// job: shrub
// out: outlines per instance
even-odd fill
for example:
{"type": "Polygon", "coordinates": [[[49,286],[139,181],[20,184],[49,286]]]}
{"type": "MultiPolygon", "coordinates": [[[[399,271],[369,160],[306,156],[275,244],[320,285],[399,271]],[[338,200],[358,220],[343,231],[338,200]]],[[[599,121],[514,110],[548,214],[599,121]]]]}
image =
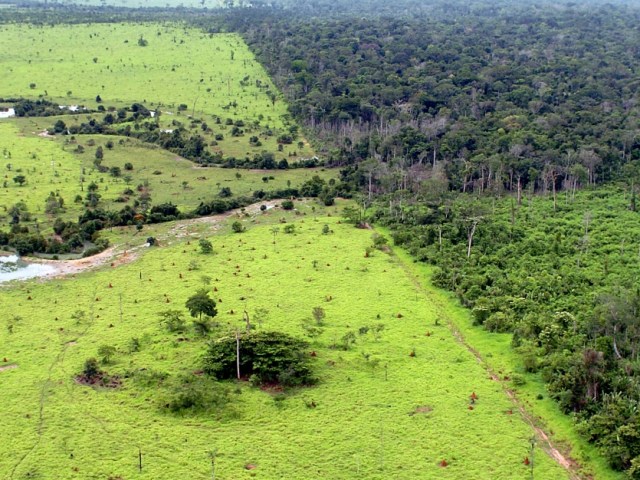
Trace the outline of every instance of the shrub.
{"type": "Polygon", "coordinates": [[[202,253],[205,254],[209,254],[213,252],[213,248],[212,243],[208,240],[203,238],[199,240],[199,245],[202,253]]]}
{"type": "MultiPolygon", "coordinates": [[[[308,344],[287,334],[279,332],[253,332],[240,334],[240,371],[242,376],[251,377],[256,384],[266,384],[275,383],[285,386],[297,386],[314,384],[318,381],[313,375],[310,363],[310,357],[306,351],[308,344]]],[[[204,369],[206,373],[220,379],[227,379],[236,378],[236,340],[235,335],[218,339],[210,344],[204,359],[204,369]]]]}
{"type": "Polygon", "coordinates": [[[183,333],[186,329],[186,322],[181,311],[175,310],[167,310],[160,313],[161,322],[168,331],[174,333],[183,333]]]}
{"type": "Polygon", "coordinates": [[[285,210],[293,210],[294,206],[294,204],[292,200],[285,200],[281,203],[281,207],[285,210]]]}
{"type": "Polygon", "coordinates": [[[230,401],[230,388],[214,380],[216,379],[189,374],[184,374],[169,380],[163,401],[163,407],[170,412],[178,414],[195,413],[204,413],[221,409],[227,405],[230,401]]]}

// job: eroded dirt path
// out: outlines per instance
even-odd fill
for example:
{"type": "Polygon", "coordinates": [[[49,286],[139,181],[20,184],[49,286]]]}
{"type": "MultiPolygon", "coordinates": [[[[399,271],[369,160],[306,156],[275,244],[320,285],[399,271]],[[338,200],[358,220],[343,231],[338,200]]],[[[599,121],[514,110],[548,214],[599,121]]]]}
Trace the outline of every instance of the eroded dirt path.
{"type": "MultiPolygon", "coordinates": [[[[148,245],[144,244],[128,248],[121,245],[113,246],[93,256],[79,259],[67,260],[50,260],[34,258],[28,258],[29,262],[49,265],[55,268],[54,272],[42,276],[41,279],[63,277],[98,268],[109,263],[113,267],[133,262],[148,245]]],[[[221,214],[180,221],[164,235],[157,236],[161,245],[169,245],[179,240],[197,234],[189,232],[189,227],[203,224],[208,225],[214,232],[218,229],[223,221],[231,217],[246,214],[253,218],[261,213],[260,206],[265,205],[268,211],[276,206],[282,200],[272,200],[253,204],[241,209],[237,209],[221,214]]]]}
{"type": "Polygon", "coordinates": [[[570,456],[568,449],[560,447],[553,442],[537,417],[527,410],[523,402],[510,387],[508,379],[502,378],[497,374],[474,347],[468,343],[454,322],[448,315],[444,306],[440,300],[422,285],[421,281],[400,258],[394,257],[397,263],[411,279],[418,290],[428,301],[436,307],[438,317],[444,320],[457,342],[467,349],[487,372],[492,380],[500,384],[505,394],[511,401],[522,417],[531,427],[535,434],[539,447],[566,471],[568,478],[572,480],[593,480],[592,476],[584,473],[580,464],[570,456]]]}

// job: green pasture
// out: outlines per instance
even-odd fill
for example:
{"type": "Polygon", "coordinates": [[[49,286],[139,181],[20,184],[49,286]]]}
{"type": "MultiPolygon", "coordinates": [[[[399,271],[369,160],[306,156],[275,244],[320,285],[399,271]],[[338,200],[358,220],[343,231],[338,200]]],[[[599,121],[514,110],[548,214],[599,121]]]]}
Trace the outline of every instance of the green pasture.
{"type": "Polygon", "coordinates": [[[187,104],[187,111],[197,116],[212,114],[248,121],[258,120],[260,114],[271,127],[280,128],[287,111],[286,105],[264,69],[255,59],[242,39],[234,34],[209,35],[199,30],[172,24],[91,24],[67,26],[46,26],[6,24],[0,26],[0,42],[3,46],[0,67],[3,72],[0,97],[43,97],[67,106],[80,104],[93,108],[97,108],[96,97],[101,96],[103,106],[124,106],[135,102],[175,114],[180,104],[187,104]],[[277,95],[274,104],[267,94],[268,90],[277,95]],[[145,47],[138,44],[141,38],[148,43],[145,47]]]}
{"type": "Polygon", "coordinates": [[[7,210],[18,201],[24,202],[35,219],[46,229],[52,224],[56,216],[45,214],[45,203],[51,192],[59,193],[65,203],[65,211],[59,215],[73,221],[84,211],[84,204],[73,202],[78,194],[84,199],[89,184],[93,182],[98,185],[98,193],[102,196],[100,206],[107,209],[121,209],[127,204],[132,204],[139,196],[137,185],[147,185],[153,204],[171,202],[184,211],[193,210],[200,202],[215,199],[222,188],[229,187],[234,196],[250,195],[256,190],[262,189],[266,191],[298,186],[316,174],[328,180],[335,172],[319,169],[302,169],[259,171],[201,167],[160,148],[124,137],[85,135],[72,142],[70,137],[41,137],[27,131],[25,126],[20,130],[13,122],[0,122],[0,221],[0,228],[8,229],[7,210]],[[97,147],[102,146],[104,154],[102,166],[121,168],[121,177],[114,177],[109,173],[100,173],[93,164],[97,147]],[[12,179],[19,175],[26,176],[26,183],[21,186],[12,179]],[[135,191],[132,195],[122,195],[127,188],[135,191]],[[129,201],[122,203],[114,200],[126,196],[129,201]],[[78,145],[84,146],[84,153],[76,153],[78,145]],[[129,171],[125,170],[126,163],[131,163],[134,168],[129,171]],[[105,146],[108,141],[114,142],[110,150],[105,146]]]}
{"type": "MultiPolygon", "coordinates": [[[[226,134],[218,149],[228,155],[243,157],[247,154],[259,153],[259,148],[249,143],[250,136],[261,136],[262,148],[276,153],[276,138],[290,122],[286,103],[264,69],[255,59],[242,39],[236,34],[207,34],[199,30],[174,24],[97,24],[45,27],[33,25],[0,24],[0,40],[5,48],[0,60],[3,78],[0,88],[0,98],[43,98],[67,106],[79,105],[94,109],[98,106],[120,108],[139,102],[159,114],[161,127],[174,128],[175,122],[188,125],[190,116],[205,121],[216,133],[226,134]],[[244,135],[231,138],[226,120],[245,123],[244,135]],[[140,46],[139,41],[147,42],[147,46],[140,46]],[[273,132],[272,138],[262,132],[273,132]]],[[[305,140],[301,139],[303,146],[285,145],[280,154],[290,158],[295,153],[304,158],[313,157],[313,151],[305,140]]],[[[86,116],[75,115],[83,122],[86,116]]],[[[69,116],[70,124],[74,123],[74,116],[69,116]]],[[[51,124],[46,123],[40,128],[49,128],[51,124]]]]}
{"type": "MultiPolygon", "coordinates": [[[[212,478],[211,453],[215,452],[215,479],[264,478],[319,479],[336,478],[528,479],[531,431],[501,387],[454,337],[445,323],[435,324],[441,308],[403,269],[393,255],[377,250],[366,256],[372,233],[341,223],[334,208],[318,219],[311,204],[296,202],[297,212],[288,213],[276,208],[256,216],[229,219],[243,222],[248,231],[238,234],[203,223],[159,226],[164,232],[160,246],[129,252],[139,257],[130,263],[56,280],[18,283],[2,288],[3,322],[0,331],[0,382],[4,403],[0,432],[6,441],[0,460],[0,476],[17,479],[28,478],[212,478]],[[184,310],[185,299],[204,285],[218,301],[217,336],[243,327],[242,313],[245,309],[253,316],[258,308],[269,310],[257,329],[283,331],[305,339],[302,323],[316,306],[327,312],[322,334],[309,342],[320,384],[281,395],[239,383],[230,406],[212,416],[176,416],[161,411],[163,385],[148,381],[159,373],[174,375],[197,372],[206,342],[192,333],[170,334],[160,327],[158,313],[168,308],[184,310]],[[95,356],[100,345],[113,345],[117,350],[113,363],[103,367],[123,380],[118,389],[95,389],[73,381],[87,358],[95,356]],[[349,332],[355,333],[356,343],[348,350],[330,348],[349,332]],[[204,236],[213,242],[214,254],[200,254],[196,241],[204,236]],[[379,324],[385,325],[379,337],[359,330],[379,324]],[[132,338],[138,339],[139,351],[131,351],[132,338]],[[283,232],[288,224],[295,225],[295,233],[283,232]],[[471,406],[470,396],[475,392],[479,399],[471,406]],[[144,464],[139,472],[139,448],[144,464]],[[332,233],[321,233],[326,223],[332,233]]],[[[537,448],[534,455],[535,478],[567,479],[563,470],[537,448]]]]}

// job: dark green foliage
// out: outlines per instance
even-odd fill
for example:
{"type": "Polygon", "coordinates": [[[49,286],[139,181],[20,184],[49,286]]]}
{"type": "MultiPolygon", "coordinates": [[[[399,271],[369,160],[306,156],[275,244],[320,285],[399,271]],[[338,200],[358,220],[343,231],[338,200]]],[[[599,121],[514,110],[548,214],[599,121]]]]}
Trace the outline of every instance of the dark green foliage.
{"type": "MultiPolygon", "coordinates": [[[[60,111],[58,104],[57,104],[41,99],[33,101],[26,99],[14,99],[14,106],[16,117],[36,117],[59,115],[60,111]]],[[[11,102],[13,99],[5,99],[5,101],[11,102]]]]}
{"type": "MultiPolygon", "coordinates": [[[[289,387],[315,384],[317,380],[313,375],[310,363],[310,357],[307,351],[308,344],[287,334],[278,332],[254,332],[240,334],[240,369],[242,377],[251,377],[257,384],[278,384],[289,387]]],[[[229,379],[236,378],[236,336],[229,336],[212,341],[204,358],[204,368],[206,373],[220,379],[229,379]]]]}
{"type": "Polygon", "coordinates": [[[164,203],[162,204],[154,205],[150,210],[148,221],[150,223],[159,223],[176,220],[176,219],[183,218],[177,206],[171,203],[164,203]]]}
{"type": "Polygon", "coordinates": [[[82,374],[85,378],[91,380],[95,379],[102,373],[99,366],[97,359],[93,358],[88,358],[85,362],[82,374]]]}
{"type": "Polygon", "coordinates": [[[203,238],[199,240],[199,245],[202,253],[205,254],[209,254],[213,252],[213,247],[212,243],[208,240],[204,238],[203,238]]]}
{"type": "Polygon", "coordinates": [[[294,206],[294,205],[293,201],[289,200],[284,200],[283,202],[282,200],[281,207],[285,210],[293,210],[294,206]]]}
{"type": "Polygon", "coordinates": [[[165,393],[162,402],[163,408],[172,413],[177,414],[195,414],[220,412],[231,400],[231,391],[229,387],[216,381],[213,377],[190,374],[183,374],[165,381],[165,393]]]}
{"type": "Polygon", "coordinates": [[[26,182],[26,176],[21,174],[14,177],[13,176],[13,181],[20,186],[23,186],[26,182]]]}
{"type": "Polygon", "coordinates": [[[513,332],[513,346],[521,353],[525,370],[532,372],[541,371],[550,395],[566,413],[574,413],[580,422],[582,432],[599,447],[615,470],[629,469],[640,454],[640,419],[635,412],[640,399],[640,370],[637,361],[640,350],[640,285],[636,270],[637,261],[638,215],[628,208],[629,196],[625,191],[611,188],[578,193],[564,192],[561,201],[533,196],[529,206],[518,206],[514,199],[474,198],[463,196],[437,201],[422,200],[398,215],[384,201],[375,216],[391,227],[394,244],[406,247],[416,259],[437,265],[432,278],[435,285],[454,291],[462,303],[471,309],[475,323],[492,332],[513,332]],[[473,249],[468,256],[470,218],[480,218],[473,240],[473,249]]]}
{"type": "Polygon", "coordinates": [[[235,233],[240,233],[244,232],[245,229],[241,222],[237,221],[234,221],[232,224],[232,231],[235,233]]]}
{"type": "Polygon", "coordinates": [[[219,196],[222,198],[227,198],[232,196],[233,194],[230,188],[231,187],[223,187],[220,191],[218,195],[219,196]]]}
{"type": "Polygon", "coordinates": [[[217,314],[216,303],[211,297],[210,299],[208,292],[204,289],[200,289],[186,301],[185,306],[189,310],[192,317],[197,317],[200,321],[203,315],[213,317],[217,314]]]}

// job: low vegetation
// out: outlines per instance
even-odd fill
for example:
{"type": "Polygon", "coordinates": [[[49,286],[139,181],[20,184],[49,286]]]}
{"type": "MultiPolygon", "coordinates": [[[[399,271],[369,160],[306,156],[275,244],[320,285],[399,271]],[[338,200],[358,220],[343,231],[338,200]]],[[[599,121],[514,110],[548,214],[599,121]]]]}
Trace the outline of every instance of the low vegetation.
{"type": "MultiPolygon", "coordinates": [[[[16,319],[11,330],[0,330],[1,356],[19,367],[0,372],[7,409],[1,432],[14,439],[0,460],[0,470],[20,476],[61,475],[77,470],[82,476],[206,476],[211,474],[210,452],[216,452],[216,474],[237,477],[251,464],[259,475],[298,478],[383,478],[401,471],[413,476],[496,478],[528,475],[531,431],[503,391],[443,324],[436,321],[439,314],[391,255],[375,249],[367,258],[364,253],[372,243],[371,232],[341,222],[337,210],[313,220],[320,206],[296,201],[296,211],[270,210],[243,222],[247,230],[239,236],[224,228],[217,233],[201,230],[192,232],[211,241],[215,253],[203,256],[196,240],[149,248],[133,263],[42,283],[26,282],[3,288],[7,319],[31,311],[29,322],[16,319]],[[211,331],[202,336],[190,321],[186,302],[203,287],[216,303],[217,313],[202,311],[202,319],[210,319],[211,331]],[[95,366],[120,382],[114,388],[74,381],[91,357],[99,360],[95,366]],[[293,233],[274,236],[272,229],[283,220],[297,227],[293,233]],[[100,363],[99,345],[113,346],[108,364],[100,363]],[[240,383],[236,379],[236,337],[240,343],[240,383]],[[309,322],[318,328],[313,332],[302,326],[309,322]],[[142,472],[138,466],[139,448],[142,456],[142,472]],[[324,224],[332,233],[323,235],[324,224]]],[[[535,473],[544,478],[564,478],[563,470],[537,447],[535,473]]]]}

